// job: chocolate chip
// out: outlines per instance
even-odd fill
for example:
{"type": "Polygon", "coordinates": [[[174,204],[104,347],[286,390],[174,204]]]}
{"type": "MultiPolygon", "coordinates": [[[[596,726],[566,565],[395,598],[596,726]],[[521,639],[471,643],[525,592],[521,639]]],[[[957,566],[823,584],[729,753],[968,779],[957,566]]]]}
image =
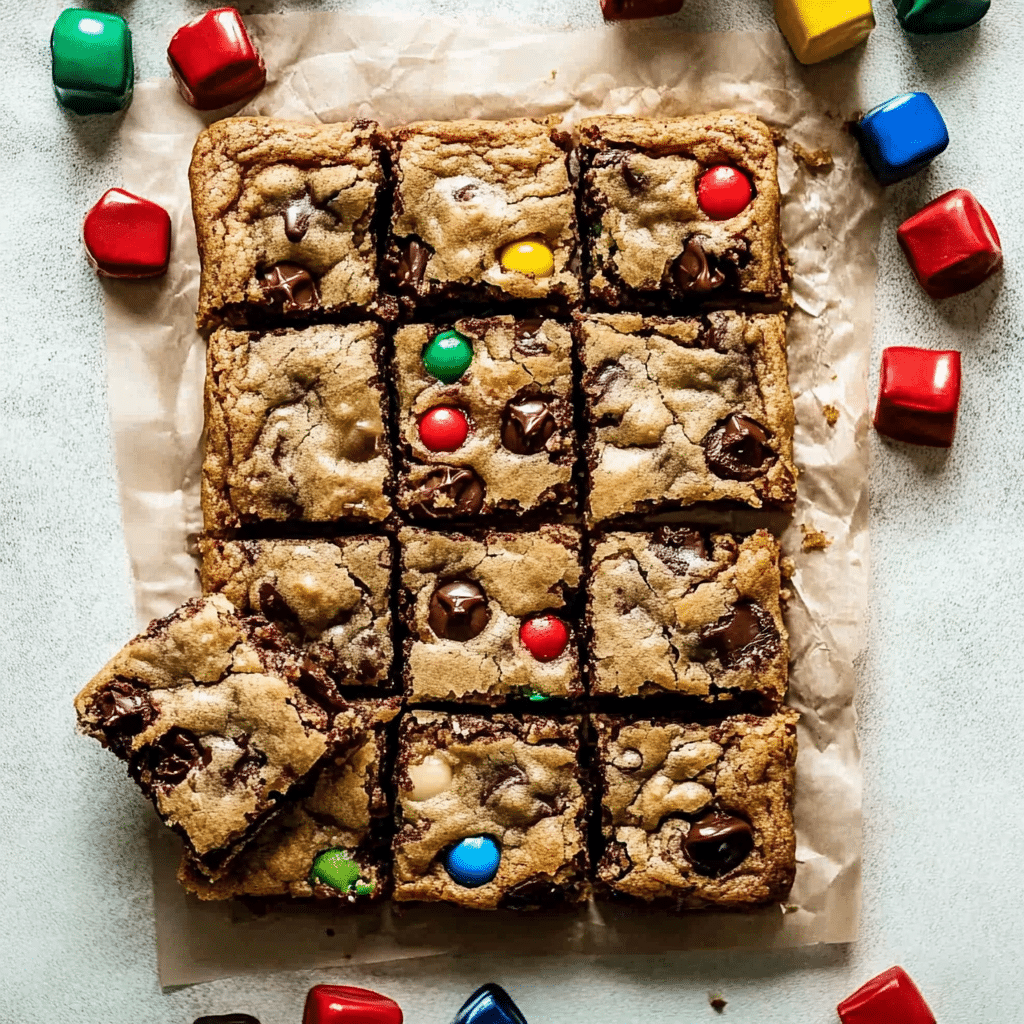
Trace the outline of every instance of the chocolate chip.
{"type": "Polygon", "coordinates": [[[692,570],[695,562],[708,560],[708,552],[703,538],[696,530],[664,526],[657,529],[649,549],[667,568],[677,575],[684,576],[692,570]]]}
{"type": "Polygon", "coordinates": [[[622,176],[630,192],[636,194],[647,188],[649,183],[647,176],[635,169],[629,159],[624,159],[622,163],[622,176]]]}
{"type": "Polygon", "coordinates": [[[454,580],[437,588],[431,597],[429,605],[428,624],[435,634],[441,638],[464,642],[478,635],[487,625],[490,615],[485,594],[477,584],[467,580],[454,580]]]}
{"type": "Polygon", "coordinates": [[[398,263],[396,281],[399,290],[408,293],[416,294],[422,284],[430,253],[428,248],[417,239],[411,239],[407,242],[398,263]]]}
{"type": "Polygon", "coordinates": [[[707,465],[711,472],[722,478],[749,481],[765,474],[777,458],[777,454],[768,446],[769,433],[759,422],[739,414],[734,414],[711,429],[702,441],[707,465]]]}
{"type": "Polygon", "coordinates": [[[183,781],[192,769],[200,766],[206,759],[197,737],[184,729],[174,728],[166,733],[150,746],[146,754],[146,759],[151,775],[155,782],[173,786],[183,781]]]}
{"type": "Polygon", "coordinates": [[[301,242],[308,230],[314,208],[307,193],[297,200],[290,202],[283,212],[286,237],[293,243],[301,242]]]}
{"type": "Polygon", "coordinates": [[[724,667],[731,668],[744,664],[756,666],[773,659],[779,654],[781,637],[774,620],[768,611],[759,604],[752,601],[742,601],[737,603],[731,612],[720,619],[714,624],[703,628],[699,634],[700,642],[715,651],[724,667]]]}
{"type": "Polygon", "coordinates": [[[485,781],[481,789],[480,799],[483,804],[489,801],[496,791],[507,785],[523,785],[529,782],[525,773],[518,765],[503,765],[497,767],[485,781]]]}
{"type": "Polygon", "coordinates": [[[472,198],[479,190],[479,186],[474,183],[469,183],[456,190],[453,194],[453,198],[458,202],[465,202],[472,198]]]}
{"type": "Polygon", "coordinates": [[[546,907],[565,902],[566,896],[565,891],[553,883],[537,879],[520,883],[509,888],[502,898],[500,904],[501,909],[523,910],[546,907]]]}
{"type": "Polygon", "coordinates": [[[348,431],[341,445],[340,455],[349,462],[360,463],[369,461],[377,455],[380,438],[380,431],[376,423],[369,420],[362,419],[355,422],[348,431]]]}
{"type": "Polygon", "coordinates": [[[678,287],[685,292],[705,293],[719,287],[725,283],[725,275],[719,267],[713,257],[709,258],[700,244],[694,239],[689,239],[682,254],[677,260],[673,269],[673,276],[678,287]]]}
{"type": "Polygon", "coordinates": [[[121,737],[126,734],[140,732],[156,718],[156,712],[149,700],[148,693],[125,681],[115,681],[99,693],[94,704],[93,712],[99,720],[100,727],[121,737]]]}
{"type": "Polygon", "coordinates": [[[752,852],[754,845],[754,836],[750,825],[741,819],[718,811],[714,811],[692,824],[682,844],[683,853],[698,873],[715,878],[721,877],[739,865],[752,852]]]}
{"type": "Polygon", "coordinates": [[[263,582],[260,586],[257,593],[257,610],[266,618],[285,627],[291,632],[301,634],[302,630],[298,616],[271,582],[263,582]]]}
{"type": "Polygon", "coordinates": [[[308,659],[304,659],[302,666],[298,671],[290,675],[290,680],[312,702],[325,710],[344,709],[347,705],[334,682],[321,669],[308,659]]]}
{"type": "Polygon", "coordinates": [[[518,396],[507,403],[502,415],[501,441],[503,446],[511,452],[522,455],[536,454],[543,450],[546,443],[554,433],[557,425],[550,406],[550,399],[545,396],[518,396]]]}
{"type": "Polygon", "coordinates": [[[308,271],[294,263],[281,262],[268,269],[261,270],[257,275],[260,286],[268,303],[279,308],[282,313],[309,312],[319,308],[319,298],[315,282],[308,271]]]}
{"type": "Polygon", "coordinates": [[[471,468],[444,466],[433,470],[427,475],[419,491],[419,499],[410,511],[432,518],[475,515],[483,508],[485,493],[484,483],[471,468]]]}
{"type": "Polygon", "coordinates": [[[533,356],[545,354],[549,350],[546,337],[540,334],[544,321],[540,318],[528,318],[521,320],[517,320],[513,329],[514,337],[514,348],[525,356],[533,356]]]}

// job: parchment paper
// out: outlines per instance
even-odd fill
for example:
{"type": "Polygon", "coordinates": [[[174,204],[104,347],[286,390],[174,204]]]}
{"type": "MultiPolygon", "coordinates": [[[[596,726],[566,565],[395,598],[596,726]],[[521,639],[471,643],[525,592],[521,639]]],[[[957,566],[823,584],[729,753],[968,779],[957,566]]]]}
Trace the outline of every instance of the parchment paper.
{"type": "MultiPolygon", "coordinates": [[[[783,542],[795,565],[787,616],[793,656],[790,702],[802,712],[796,802],[799,871],[789,906],[750,914],[706,913],[678,915],[593,904],[583,910],[530,915],[465,913],[452,908],[297,909],[258,916],[239,904],[203,904],[181,892],[173,878],[179,853],[177,840],[163,828],[154,829],[153,845],[160,980],[163,985],[186,984],[240,973],[387,960],[451,950],[604,953],[738,946],[773,947],[855,939],[860,899],[861,781],[853,706],[855,658],[862,647],[868,584],[866,394],[880,200],[842,123],[858,104],[842,61],[821,69],[800,69],[777,34],[682,34],[644,24],[574,32],[337,14],[292,15],[247,18],[270,69],[267,89],[244,111],[312,120],[372,117],[390,125],[413,119],[564,114],[567,124],[590,113],[681,114],[732,106],[758,115],[780,130],[784,236],[793,262],[796,308],[790,324],[790,376],[798,418],[795,453],[801,472],[797,512],[783,542]],[[794,145],[833,153],[833,169],[816,173],[794,158],[794,145]],[[801,551],[801,524],[823,531],[833,540],[827,550],[801,551]],[[826,404],[839,414],[833,427],[825,421],[826,404]]],[[[201,525],[198,496],[202,430],[203,342],[193,328],[199,270],[185,174],[195,136],[208,120],[182,103],[169,80],[141,83],[123,124],[123,186],[166,206],[172,217],[174,246],[169,274],[155,283],[105,282],[109,392],[129,556],[133,567],[140,626],[198,592],[193,543],[201,525]]]]}

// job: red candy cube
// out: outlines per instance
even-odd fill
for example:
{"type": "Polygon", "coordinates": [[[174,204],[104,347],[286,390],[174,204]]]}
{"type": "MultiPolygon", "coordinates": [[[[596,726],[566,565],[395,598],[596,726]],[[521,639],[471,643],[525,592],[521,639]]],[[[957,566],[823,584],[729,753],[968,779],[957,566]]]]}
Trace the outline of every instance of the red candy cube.
{"type": "Polygon", "coordinates": [[[389,998],[367,989],[348,986],[317,985],[310,990],[307,996],[301,1024],[403,1024],[403,1014],[397,1003],[389,998]]]}
{"type": "Polygon", "coordinates": [[[118,188],[112,188],[106,192],[86,216],[83,227],[83,236],[89,262],[100,276],[116,278],[146,278],[164,274],[169,263],[171,226],[169,214],[159,205],[118,188]]]}
{"type": "Polygon", "coordinates": [[[683,0],[601,0],[601,6],[603,15],[606,20],[621,20],[657,17],[677,13],[681,9],[683,0]]]}
{"type": "Polygon", "coordinates": [[[262,58],[250,40],[238,11],[232,8],[219,8],[208,12],[179,29],[173,37],[167,51],[169,64],[181,94],[190,105],[200,110],[213,110],[249,97],[264,86],[266,78],[266,70],[262,58]]]}
{"type": "Polygon", "coordinates": [[[898,229],[898,240],[920,284],[931,297],[941,299],[960,294],[977,286],[999,270],[1003,261],[999,237],[989,215],[972,194],[964,189],[956,189],[943,195],[906,220],[898,229]]]}
{"type": "Polygon", "coordinates": [[[838,1006],[838,1012],[843,1024],[935,1024],[935,1019],[915,984],[901,967],[897,966],[884,972],[868,982],[838,1006]]]}
{"type": "Polygon", "coordinates": [[[914,444],[948,448],[952,445],[956,427],[961,385],[960,353],[956,351],[935,351],[909,347],[891,347],[883,350],[879,392],[873,425],[878,432],[894,439],[914,444]]]}

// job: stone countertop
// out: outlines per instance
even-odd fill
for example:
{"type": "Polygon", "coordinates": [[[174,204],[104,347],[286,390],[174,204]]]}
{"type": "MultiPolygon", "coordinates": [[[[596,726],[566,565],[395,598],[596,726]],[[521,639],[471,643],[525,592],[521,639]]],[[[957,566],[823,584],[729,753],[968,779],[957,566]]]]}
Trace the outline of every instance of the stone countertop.
{"type": "MultiPolygon", "coordinates": [[[[156,978],[145,804],[117,761],[75,735],[69,702],[84,680],[133,632],[130,580],[123,543],[106,404],[101,290],[80,249],[81,216],[106,188],[117,183],[116,118],[73,121],[58,108],[51,93],[47,39],[62,2],[2,3],[0,157],[4,195],[0,250],[6,287],[0,341],[0,606],[7,609],[0,654],[5,709],[0,719],[0,762],[6,798],[0,803],[0,1021],[90,1024],[188,1024],[199,1014],[250,1011],[265,1024],[298,1024],[307,987],[326,981],[378,988],[399,1000],[410,1024],[446,1024],[472,988],[491,979],[507,987],[533,1024],[713,1021],[707,992],[720,992],[729,1003],[722,1018],[741,1024],[833,1024],[835,1004],[863,981],[896,962],[910,970],[940,1021],[1024,1021],[1024,990],[1016,981],[1024,945],[1024,899],[1016,870],[1024,837],[1024,816],[1016,812],[1024,769],[1022,672],[1013,637],[1024,638],[1024,590],[1013,577],[1024,562],[1024,457],[1016,416],[1024,389],[1024,285],[1019,240],[1024,237],[1018,80],[1024,19],[1009,0],[998,0],[984,23],[958,36],[913,42],[900,31],[890,0],[876,0],[877,25],[856,66],[863,95],[877,103],[909,88],[929,91],[946,117],[953,144],[928,171],[891,189],[881,241],[873,368],[884,345],[905,344],[962,350],[964,382],[958,438],[951,452],[912,449],[871,436],[873,584],[868,648],[861,664],[860,725],[865,767],[865,865],[863,935],[857,944],[758,954],[742,952],[596,958],[444,958],[357,969],[232,979],[162,994],[156,978]],[[957,185],[972,189],[989,210],[1003,238],[1008,267],[1001,278],[966,296],[936,305],[920,291],[895,243],[896,224],[927,200],[957,185]]],[[[113,0],[96,5],[123,13],[132,25],[138,78],[166,74],[164,51],[173,29],[206,8],[189,0],[113,0]]],[[[239,4],[244,13],[304,10],[494,16],[490,0],[308,0],[239,4]]],[[[669,21],[689,30],[772,29],[771,0],[687,0],[685,12],[669,21]]],[[[599,24],[598,0],[508,0],[500,15],[532,24],[599,24]]]]}

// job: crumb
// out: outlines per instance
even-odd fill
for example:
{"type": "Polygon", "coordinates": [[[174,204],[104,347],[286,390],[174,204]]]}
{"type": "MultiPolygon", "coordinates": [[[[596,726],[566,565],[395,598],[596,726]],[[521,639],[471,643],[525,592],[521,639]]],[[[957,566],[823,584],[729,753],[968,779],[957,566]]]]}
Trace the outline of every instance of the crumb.
{"type": "Polygon", "coordinates": [[[836,374],[834,374],[831,378],[832,381],[834,381],[838,379],[838,375],[836,374]]]}
{"type": "Polygon", "coordinates": [[[786,606],[793,596],[792,591],[788,588],[780,588],[779,597],[780,603],[784,606],[786,606]]]}
{"type": "Polygon", "coordinates": [[[830,427],[834,427],[838,420],[839,416],[839,412],[838,408],[830,404],[823,405],[823,414],[826,421],[830,427]]]}
{"type": "Polygon", "coordinates": [[[551,71],[551,80],[554,81],[556,77],[557,73],[557,69],[555,69],[551,71]]]}
{"type": "Polygon", "coordinates": [[[798,905],[789,903],[782,905],[782,911],[784,915],[794,913],[799,910],[798,905]]]}
{"type": "Polygon", "coordinates": [[[826,148],[814,150],[809,150],[796,142],[790,142],[789,146],[795,159],[813,173],[827,172],[832,169],[834,162],[832,152],[826,148]]]}
{"type": "Polygon", "coordinates": [[[780,560],[780,573],[783,578],[788,579],[792,579],[796,571],[796,566],[792,557],[788,556],[783,556],[780,560]]]}
{"type": "Polygon", "coordinates": [[[803,534],[803,539],[801,545],[802,550],[806,553],[812,551],[819,550],[823,551],[828,549],[831,545],[833,540],[830,536],[806,524],[801,524],[800,528],[803,534]]]}
{"type": "Polygon", "coordinates": [[[727,1005],[727,1001],[719,993],[710,993],[709,991],[708,996],[709,1004],[717,1013],[721,1014],[727,1005]]]}
{"type": "Polygon", "coordinates": [[[786,144],[786,139],[785,134],[782,129],[774,126],[768,125],[769,131],[771,135],[773,143],[778,147],[786,144]]]}

